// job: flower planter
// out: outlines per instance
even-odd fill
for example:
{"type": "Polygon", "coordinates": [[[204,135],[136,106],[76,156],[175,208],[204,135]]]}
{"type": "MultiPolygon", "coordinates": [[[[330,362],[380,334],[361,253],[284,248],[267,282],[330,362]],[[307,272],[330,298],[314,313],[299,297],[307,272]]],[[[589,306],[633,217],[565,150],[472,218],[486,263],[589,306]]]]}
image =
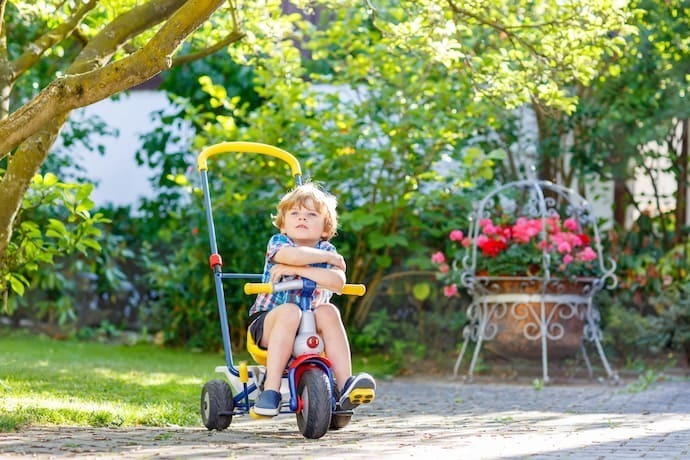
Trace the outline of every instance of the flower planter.
{"type": "Polygon", "coordinates": [[[475,284],[476,292],[480,293],[476,298],[476,306],[483,309],[486,320],[485,345],[490,351],[507,359],[520,358],[539,358],[543,353],[542,336],[546,337],[549,358],[562,358],[573,357],[582,347],[588,305],[594,292],[594,279],[563,280],[551,279],[546,282],[537,278],[486,278],[478,277],[475,284]]]}
{"type": "Polygon", "coordinates": [[[586,199],[572,190],[543,180],[524,179],[497,186],[473,205],[467,235],[460,229],[450,231],[449,238],[455,245],[453,260],[448,260],[443,252],[434,253],[430,260],[439,266],[440,277],[446,284],[445,293],[453,296],[461,285],[473,299],[467,308],[468,323],[462,331],[463,343],[454,368],[454,376],[458,372],[469,343],[475,343],[468,371],[470,381],[482,346],[506,358],[541,358],[543,381],[548,381],[548,359],[571,357],[581,352],[591,378],[593,373],[585,344],[594,345],[609,377],[616,380],[617,376],[609,366],[601,343],[600,314],[593,298],[601,289],[616,287],[615,261],[604,256],[596,215],[586,199]],[[520,274],[502,277],[498,274],[520,274]]]}

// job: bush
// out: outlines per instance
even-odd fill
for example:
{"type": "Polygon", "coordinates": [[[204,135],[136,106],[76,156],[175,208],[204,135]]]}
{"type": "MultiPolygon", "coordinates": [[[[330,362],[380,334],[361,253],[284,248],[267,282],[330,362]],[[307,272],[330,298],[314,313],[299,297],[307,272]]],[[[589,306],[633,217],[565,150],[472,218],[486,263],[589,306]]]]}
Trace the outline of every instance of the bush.
{"type": "Polygon", "coordinates": [[[354,352],[362,354],[383,354],[395,369],[399,371],[419,366],[423,360],[428,361],[427,365],[447,367],[445,356],[456,351],[458,342],[462,340],[461,331],[466,322],[465,307],[468,299],[461,297],[450,298],[445,297],[436,282],[434,272],[400,272],[387,278],[377,287],[370,313],[361,329],[349,328],[350,339],[354,352]]]}

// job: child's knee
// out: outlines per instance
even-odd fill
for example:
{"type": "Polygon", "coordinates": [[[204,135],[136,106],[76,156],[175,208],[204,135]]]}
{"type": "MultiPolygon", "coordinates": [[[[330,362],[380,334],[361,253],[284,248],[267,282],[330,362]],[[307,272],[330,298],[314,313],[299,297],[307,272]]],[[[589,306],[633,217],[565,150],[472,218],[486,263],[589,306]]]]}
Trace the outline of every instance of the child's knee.
{"type": "Polygon", "coordinates": [[[281,325],[281,327],[288,327],[288,325],[292,325],[296,328],[300,321],[301,317],[301,308],[295,304],[287,303],[275,308],[268,314],[272,314],[271,323],[272,324],[276,323],[281,325]]]}
{"type": "Polygon", "coordinates": [[[321,304],[314,310],[317,321],[321,324],[341,324],[341,318],[339,309],[333,304],[321,304]]]}

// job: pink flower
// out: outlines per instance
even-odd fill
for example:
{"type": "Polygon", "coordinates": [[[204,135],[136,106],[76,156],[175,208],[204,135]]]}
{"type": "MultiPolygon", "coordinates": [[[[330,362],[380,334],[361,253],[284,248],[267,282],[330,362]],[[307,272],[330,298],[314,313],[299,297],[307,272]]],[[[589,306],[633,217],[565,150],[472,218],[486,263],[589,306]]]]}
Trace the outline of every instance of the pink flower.
{"type": "Polygon", "coordinates": [[[577,259],[586,262],[594,260],[597,258],[597,254],[595,252],[590,246],[586,247],[576,255],[577,259]]]}
{"type": "Polygon", "coordinates": [[[568,253],[572,250],[572,246],[567,242],[565,241],[560,241],[562,242],[558,243],[557,248],[558,252],[563,253],[568,253]]]}
{"type": "Polygon", "coordinates": [[[494,225],[489,221],[482,229],[483,233],[487,235],[492,235],[497,233],[500,231],[500,227],[498,227],[494,225]]]}
{"type": "Polygon", "coordinates": [[[452,232],[451,230],[449,237],[451,241],[462,241],[464,237],[464,235],[462,231],[458,230],[453,230],[452,232]]]}
{"type": "Polygon", "coordinates": [[[552,234],[556,234],[560,233],[560,222],[559,217],[548,217],[550,218],[546,218],[546,228],[547,232],[552,234]]]}
{"type": "Polygon", "coordinates": [[[577,231],[578,227],[577,221],[573,218],[567,218],[564,222],[563,224],[566,229],[572,232],[577,231]]]}
{"type": "Polygon", "coordinates": [[[452,297],[456,295],[457,295],[458,291],[457,285],[455,284],[450,284],[452,285],[444,286],[444,296],[448,297],[452,297]]]}
{"type": "Polygon", "coordinates": [[[563,263],[566,265],[570,264],[574,259],[572,255],[570,254],[565,254],[563,258],[563,263]]]}
{"type": "Polygon", "coordinates": [[[568,252],[572,251],[572,248],[580,246],[582,241],[580,237],[574,233],[566,232],[561,232],[556,234],[551,235],[551,239],[553,243],[559,252],[568,252]],[[567,245],[568,249],[563,249],[567,245]]]}
{"type": "Polygon", "coordinates": [[[445,263],[446,260],[444,254],[439,251],[431,255],[431,262],[437,264],[441,264],[445,263]]]}
{"type": "Polygon", "coordinates": [[[512,236],[514,240],[523,243],[529,242],[531,238],[539,234],[541,230],[541,220],[537,219],[527,219],[522,217],[517,219],[516,223],[512,228],[512,236]]]}
{"type": "Polygon", "coordinates": [[[448,273],[450,271],[450,267],[449,264],[443,263],[439,266],[439,271],[444,274],[448,273]]]}

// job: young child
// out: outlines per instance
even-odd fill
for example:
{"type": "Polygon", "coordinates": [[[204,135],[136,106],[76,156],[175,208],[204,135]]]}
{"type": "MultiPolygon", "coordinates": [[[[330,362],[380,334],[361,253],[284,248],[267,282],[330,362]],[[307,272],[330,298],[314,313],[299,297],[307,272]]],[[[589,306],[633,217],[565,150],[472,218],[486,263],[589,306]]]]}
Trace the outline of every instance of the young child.
{"type": "MultiPolygon", "coordinates": [[[[337,307],[329,302],[333,292],[340,292],[345,283],[346,264],[343,258],[329,241],[335,234],[337,227],[336,199],[310,182],[297,187],[282,198],[278,205],[274,224],[281,232],[272,236],[268,243],[263,278],[263,282],[272,283],[303,277],[313,280],[318,286],[312,297],[316,327],[324,342],[324,351],[331,362],[340,397],[338,401],[339,408],[349,410],[364,402],[370,402],[374,397],[365,399],[349,398],[355,389],[370,389],[374,393],[376,385],[373,378],[365,372],[352,377],[349,342],[337,307]]],[[[254,410],[257,415],[274,416],[279,413],[281,401],[280,387],[283,371],[291,355],[301,316],[297,292],[286,291],[272,294],[259,294],[249,313],[249,332],[257,345],[267,350],[266,377],[263,391],[255,402],[254,410]]]]}

